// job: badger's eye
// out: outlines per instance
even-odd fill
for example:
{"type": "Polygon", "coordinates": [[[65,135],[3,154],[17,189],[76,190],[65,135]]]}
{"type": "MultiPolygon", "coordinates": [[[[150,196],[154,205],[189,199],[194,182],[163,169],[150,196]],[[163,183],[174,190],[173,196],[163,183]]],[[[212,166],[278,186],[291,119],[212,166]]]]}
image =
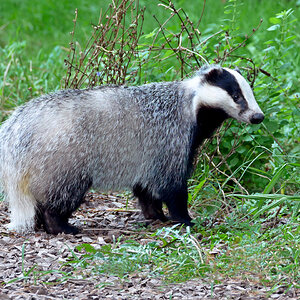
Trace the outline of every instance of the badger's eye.
{"type": "Polygon", "coordinates": [[[233,95],[233,99],[236,103],[238,101],[240,97],[238,96],[240,95],[235,94],[233,95]]]}

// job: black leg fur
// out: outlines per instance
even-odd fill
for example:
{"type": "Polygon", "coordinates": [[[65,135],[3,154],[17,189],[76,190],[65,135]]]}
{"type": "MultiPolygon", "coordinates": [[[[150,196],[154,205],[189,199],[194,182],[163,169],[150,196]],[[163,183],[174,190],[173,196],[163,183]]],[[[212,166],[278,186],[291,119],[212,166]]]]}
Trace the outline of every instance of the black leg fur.
{"type": "Polygon", "coordinates": [[[183,188],[167,191],[162,197],[162,201],[166,203],[167,206],[172,220],[176,222],[184,224],[188,226],[193,226],[192,219],[189,215],[187,207],[188,195],[187,187],[186,186],[182,187],[183,188]]]}
{"type": "Polygon", "coordinates": [[[146,189],[148,188],[143,188],[139,185],[138,184],[133,188],[133,192],[135,196],[139,199],[139,203],[141,207],[145,219],[150,220],[160,220],[163,222],[167,221],[168,219],[164,214],[162,208],[162,201],[153,197],[151,193],[146,189]]]}
{"type": "Polygon", "coordinates": [[[144,217],[147,219],[157,220],[158,219],[164,222],[168,220],[168,219],[164,214],[162,210],[162,202],[166,203],[172,220],[176,222],[184,224],[188,226],[193,226],[192,219],[189,215],[187,207],[188,195],[187,187],[185,186],[179,188],[167,190],[162,193],[160,199],[153,197],[151,192],[147,188],[143,188],[139,185],[136,185],[133,190],[134,196],[138,197],[144,217]]]}
{"type": "Polygon", "coordinates": [[[52,212],[48,209],[43,210],[43,225],[46,232],[50,234],[66,233],[67,234],[76,234],[80,231],[77,227],[73,226],[68,223],[68,217],[64,217],[52,212]]]}
{"type": "Polygon", "coordinates": [[[69,224],[68,220],[72,214],[80,205],[83,201],[85,195],[87,191],[90,187],[92,183],[92,181],[86,177],[80,176],[76,182],[73,177],[69,184],[62,185],[62,188],[58,188],[55,192],[51,191],[47,197],[49,200],[44,204],[40,204],[38,208],[36,226],[37,229],[42,224],[46,232],[52,234],[64,233],[71,234],[77,234],[79,231],[79,229],[69,224]]]}

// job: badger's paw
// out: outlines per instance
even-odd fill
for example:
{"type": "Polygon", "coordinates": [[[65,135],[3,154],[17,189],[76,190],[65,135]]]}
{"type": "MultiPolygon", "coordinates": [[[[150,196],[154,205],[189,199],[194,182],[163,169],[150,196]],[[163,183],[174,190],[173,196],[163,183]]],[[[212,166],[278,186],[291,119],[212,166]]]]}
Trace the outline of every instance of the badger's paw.
{"type": "Polygon", "coordinates": [[[73,235],[80,233],[80,229],[66,222],[56,222],[58,223],[54,223],[48,224],[50,223],[44,223],[44,228],[47,233],[56,235],[60,233],[70,234],[74,234],[73,235]]]}

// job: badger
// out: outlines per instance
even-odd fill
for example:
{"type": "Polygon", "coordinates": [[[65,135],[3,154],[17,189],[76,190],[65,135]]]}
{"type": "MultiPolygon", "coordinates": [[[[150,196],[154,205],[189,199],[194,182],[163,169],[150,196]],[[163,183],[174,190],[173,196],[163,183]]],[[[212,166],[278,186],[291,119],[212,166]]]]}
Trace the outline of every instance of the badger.
{"type": "Polygon", "coordinates": [[[234,70],[215,65],[203,66],[193,77],[182,81],[151,83],[139,86],[105,86],[81,90],[63,90],[34,99],[17,109],[2,125],[0,131],[0,180],[11,214],[11,222],[7,227],[18,232],[27,232],[41,227],[49,234],[68,233],[76,234],[79,230],[68,222],[73,212],[79,207],[90,187],[105,191],[119,191],[130,189],[138,199],[144,217],[148,220],[170,220],[188,225],[194,225],[188,211],[188,198],[187,181],[193,171],[193,161],[197,149],[204,139],[209,138],[225,119],[230,118],[251,124],[257,124],[263,122],[264,116],[255,99],[250,86],[238,70],[234,70]],[[168,207],[169,218],[163,212],[163,203],[168,207]]]}

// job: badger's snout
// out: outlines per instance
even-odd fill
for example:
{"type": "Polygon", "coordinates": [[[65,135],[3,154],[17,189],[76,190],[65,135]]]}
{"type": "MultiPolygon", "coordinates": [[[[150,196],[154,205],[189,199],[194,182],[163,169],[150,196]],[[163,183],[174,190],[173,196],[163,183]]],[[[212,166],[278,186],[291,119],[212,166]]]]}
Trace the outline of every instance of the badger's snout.
{"type": "Polygon", "coordinates": [[[256,113],[252,115],[250,119],[251,124],[257,124],[261,123],[264,119],[264,114],[260,113],[256,113]]]}

